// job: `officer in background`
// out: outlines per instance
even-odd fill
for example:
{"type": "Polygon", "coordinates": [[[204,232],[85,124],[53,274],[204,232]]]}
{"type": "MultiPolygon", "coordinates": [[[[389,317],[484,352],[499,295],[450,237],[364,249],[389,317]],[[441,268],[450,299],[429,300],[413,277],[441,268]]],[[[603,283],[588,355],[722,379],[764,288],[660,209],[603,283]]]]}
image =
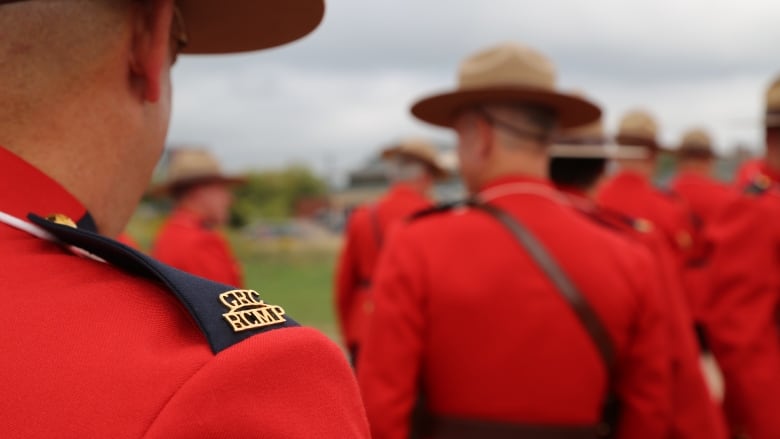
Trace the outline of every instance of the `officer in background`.
{"type": "Polygon", "coordinates": [[[699,326],[704,320],[705,306],[712,289],[709,261],[714,244],[711,235],[711,226],[735,194],[733,189],[727,185],[719,182],[714,177],[714,169],[717,159],[710,136],[705,130],[695,129],[685,133],[678,148],[674,151],[676,159],[676,174],[670,185],[671,190],[686,201],[691,210],[693,221],[695,241],[697,247],[687,265],[686,276],[690,290],[688,294],[692,315],[699,326]]]}
{"type": "Polygon", "coordinates": [[[653,186],[653,180],[658,164],[658,159],[661,152],[661,146],[658,141],[658,125],[654,118],[647,111],[637,110],[626,113],[622,118],[615,141],[621,147],[634,149],[643,147],[647,154],[641,158],[617,160],[618,170],[601,188],[598,195],[598,203],[603,207],[636,218],[647,218],[663,233],[682,270],[692,256],[694,249],[694,229],[690,209],[682,199],[671,193],[662,191],[653,186]]]}
{"type": "Polygon", "coordinates": [[[408,139],[383,151],[382,157],[386,164],[389,178],[392,186],[386,194],[376,202],[359,207],[351,215],[345,234],[345,241],[336,271],[335,300],[342,336],[354,365],[373,309],[370,293],[370,289],[377,261],[392,228],[413,213],[431,206],[431,192],[435,182],[446,177],[448,173],[441,164],[435,146],[421,139],[408,139]]]}
{"type": "Polygon", "coordinates": [[[761,190],[770,186],[777,188],[780,184],[780,77],[777,77],[770,85],[765,93],[765,112],[764,119],[765,141],[766,148],[764,157],[761,159],[748,161],[742,165],[737,174],[736,185],[741,190],[761,190]]]}
{"type": "MultiPolygon", "coordinates": [[[[655,259],[654,276],[662,285],[665,308],[665,318],[670,341],[672,380],[673,427],[668,438],[727,438],[727,432],[722,414],[710,394],[701,370],[696,341],[690,329],[690,317],[683,299],[684,294],[679,272],[668,250],[665,235],[646,218],[636,218],[595,205],[599,184],[604,181],[608,160],[646,160],[649,155],[646,148],[639,146],[617,146],[608,141],[600,122],[574,129],[560,131],[551,150],[550,177],[556,185],[580,211],[596,223],[646,247],[655,259]]],[[[716,388],[717,383],[713,381],[712,386],[716,388]]]]}
{"type": "Polygon", "coordinates": [[[145,190],[165,142],[171,107],[171,66],[179,53],[225,53],[264,49],[292,41],[312,31],[325,13],[322,0],[223,2],[203,0],[138,0],[6,1],[0,7],[0,77],[2,102],[0,126],[0,288],[3,304],[0,314],[0,390],[0,431],[3,438],[67,437],[72,438],[365,438],[369,436],[354,376],[338,347],[317,331],[299,327],[280,305],[264,303],[259,294],[188,275],[114,241],[145,190]]]}
{"type": "Polygon", "coordinates": [[[713,289],[708,301],[705,325],[709,343],[722,371],[725,387],[724,407],[734,436],[756,439],[767,439],[780,437],[780,361],[780,258],[780,228],[777,223],[780,213],[780,190],[777,183],[777,165],[780,158],[780,79],[771,85],[766,95],[766,111],[764,127],[766,135],[767,153],[763,160],[746,164],[738,179],[740,192],[726,207],[711,228],[711,236],[715,245],[710,264],[711,268],[713,289]]]}
{"type": "Polygon", "coordinates": [[[218,230],[228,223],[233,196],[231,191],[234,187],[245,183],[245,179],[239,177],[224,175],[216,158],[205,149],[181,148],[170,152],[166,184],[157,188],[157,192],[172,197],[175,203],[174,209],[159,233],[153,246],[152,256],[167,264],[187,272],[228,285],[243,287],[242,270],[226,239],[218,230]]]}
{"type": "Polygon", "coordinates": [[[458,154],[462,177],[474,199],[464,207],[433,209],[399,228],[382,255],[373,286],[375,308],[359,362],[358,375],[374,439],[406,439],[411,429],[425,438],[596,438],[602,431],[602,414],[610,393],[619,399],[621,418],[615,433],[621,438],[662,438],[669,432],[670,370],[664,322],[650,255],[643,249],[599,227],[576,211],[547,179],[549,137],[556,126],[577,126],[596,120],[601,111],[589,101],[558,91],[553,64],[542,54],[519,44],[506,43],[481,51],[462,62],[457,89],[424,99],[413,106],[412,113],[423,121],[455,130],[458,136],[458,154]]]}

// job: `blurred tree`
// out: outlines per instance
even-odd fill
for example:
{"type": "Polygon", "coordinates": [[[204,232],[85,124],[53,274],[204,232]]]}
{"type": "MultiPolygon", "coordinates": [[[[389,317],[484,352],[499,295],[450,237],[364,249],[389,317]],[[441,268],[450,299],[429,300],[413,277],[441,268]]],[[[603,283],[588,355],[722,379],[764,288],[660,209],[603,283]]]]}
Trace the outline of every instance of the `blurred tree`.
{"type": "Polygon", "coordinates": [[[303,199],[325,195],[327,191],[327,185],[325,181],[313,173],[308,167],[301,165],[294,165],[281,170],[253,172],[247,176],[247,184],[237,189],[235,193],[235,202],[233,207],[232,224],[236,226],[244,225],[260,218],[272,220],[281,220],[291,216],[297,203],[303,199]]]}

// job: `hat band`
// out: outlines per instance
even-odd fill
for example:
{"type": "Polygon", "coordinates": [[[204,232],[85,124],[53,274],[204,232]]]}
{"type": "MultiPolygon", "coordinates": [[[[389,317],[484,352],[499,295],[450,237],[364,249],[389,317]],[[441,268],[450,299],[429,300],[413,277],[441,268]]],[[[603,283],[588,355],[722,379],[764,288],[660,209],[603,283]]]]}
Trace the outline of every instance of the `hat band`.
{"type": "Polygon", "coordinates": [[[592,136],[572,137],[568,137],[562,136],[554,139],[554,143],[559,144],[575,145],[592,146],[601,146],[607,143],[607,139],[602,136],[592,136]]]}
{"type": "Polygon", "coordinates": [[[658,144],[655,139],[650,139],[642,137],[626,135],[618,135],[616,138],[616,143],[621,146],[638,146],[647,148],[653,150],[659,149],[658,144]]]}

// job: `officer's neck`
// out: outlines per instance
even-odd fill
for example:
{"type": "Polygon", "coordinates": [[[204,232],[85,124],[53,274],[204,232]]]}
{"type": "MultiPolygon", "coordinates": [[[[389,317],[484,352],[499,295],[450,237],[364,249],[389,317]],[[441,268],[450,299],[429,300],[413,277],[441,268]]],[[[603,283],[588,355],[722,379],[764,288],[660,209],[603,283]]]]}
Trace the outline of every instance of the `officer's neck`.
{"type": "Polygon", "coordinates": [[[643,160],[620,160],[618,161],[620,169],[624,171],[639,175],[647,179],[652,179],[655,172],[655,168],[656,164],[654,159],[645,159],[643,160]]]}
{"type": "Polygon", "coordinates": [[[678,163],[678,172],[680,173],[691,174],[703,177],[710,177],[712,173],[712,163],[707,160],[686,160],[678,163]]]}
{"type": "MultiPolygon", "coordinates": [[[[83,204],[95,220],[99,231],[106,236],[117,236],[123,229],[145,190],[158,156],[148,157],[149,152],[138,146],[142,143],[132,141],[131,133],[123,131],[100,116],[92,117],[74,112],[92,123],[80,122],[66,116],[56,115],[52,118],[55,122],[45,121],[30,129],[22,125],[11,127],[0,126],[2,145],[60,184],[83,204]]],[[[118,116],[109,111],[105,117],[109,119],[118,116]]]]}

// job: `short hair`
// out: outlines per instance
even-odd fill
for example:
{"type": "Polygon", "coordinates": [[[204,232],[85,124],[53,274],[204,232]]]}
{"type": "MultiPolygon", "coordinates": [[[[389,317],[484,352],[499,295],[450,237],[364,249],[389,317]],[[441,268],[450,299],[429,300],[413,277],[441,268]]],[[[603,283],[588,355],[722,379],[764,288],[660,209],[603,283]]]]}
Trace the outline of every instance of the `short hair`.
{"type": "Polygon", "coordinates": [[[603,158],[554,158],[550,161],[549,170],[550,178],[557,186],[568,187],[585,190],[592,188],[605,172],[607,160],[603,158]]]}

